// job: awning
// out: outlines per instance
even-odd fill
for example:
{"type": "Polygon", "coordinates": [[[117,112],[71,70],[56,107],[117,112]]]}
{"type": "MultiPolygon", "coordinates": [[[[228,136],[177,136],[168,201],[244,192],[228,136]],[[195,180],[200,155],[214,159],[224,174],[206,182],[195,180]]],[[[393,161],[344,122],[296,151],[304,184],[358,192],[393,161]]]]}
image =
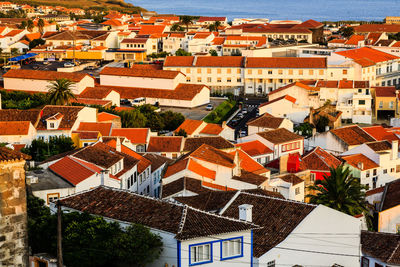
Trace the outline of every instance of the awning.
{"type": "Polygon", "coordinates": [[[23,60],[29,58],[34,57],[38,54],[34,53],[27,53],[27,54],[14,57],[9,59],[9,61],[11,61],[15,62],[23,60]]]}

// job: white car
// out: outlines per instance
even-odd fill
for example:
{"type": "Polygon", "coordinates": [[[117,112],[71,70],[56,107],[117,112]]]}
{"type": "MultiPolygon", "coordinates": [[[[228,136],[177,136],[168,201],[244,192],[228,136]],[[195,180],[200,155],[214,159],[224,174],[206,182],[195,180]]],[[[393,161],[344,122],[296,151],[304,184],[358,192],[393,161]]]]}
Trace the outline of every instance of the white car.
{"type": "Polygon", "coordinates": [[[206,110],[210,111],[213,110],[213,105],[211,103],[206,106],[206,110]]]}
{"type": "Polygon", "coordinates": [[[73,67],[76,65],[72,62],[66,62],[65,64],[64,62],[64,67],[73,67]]]}

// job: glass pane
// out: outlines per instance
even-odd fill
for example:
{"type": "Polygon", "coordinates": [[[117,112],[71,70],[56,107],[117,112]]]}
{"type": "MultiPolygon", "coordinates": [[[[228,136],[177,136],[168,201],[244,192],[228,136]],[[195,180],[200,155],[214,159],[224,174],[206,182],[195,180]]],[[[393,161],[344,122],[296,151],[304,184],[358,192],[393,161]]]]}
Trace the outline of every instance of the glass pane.
{"type": "Polygon", "coordinates": [[[192,262],[196,262],[196,247],[191,247],[191,260],[192,262]]]}
{"type": "Polygon", "coordinates": [[[203,259],[203,246],[198,246],[198,261],[202,261],[203,259]]]}
{"type": "Polygon", "coordinates": [[[227,257],[228,253],[228,241],[224,241],[223,244],[223,257],[227,257]]]}
{"type": "Polygon", "coordinates": [[[234,241],[232,240],[228,242],[230,243],[229,246],[229,254],[230,256],[234,255],[234,241]]]}
{"type": "Polygon", "coordinates": [[[210,244],[209,246],[208,244],[204,246],[204,250],[203,255],[204,255],[203,260],[209,260],[210,258],[210,244]]]}

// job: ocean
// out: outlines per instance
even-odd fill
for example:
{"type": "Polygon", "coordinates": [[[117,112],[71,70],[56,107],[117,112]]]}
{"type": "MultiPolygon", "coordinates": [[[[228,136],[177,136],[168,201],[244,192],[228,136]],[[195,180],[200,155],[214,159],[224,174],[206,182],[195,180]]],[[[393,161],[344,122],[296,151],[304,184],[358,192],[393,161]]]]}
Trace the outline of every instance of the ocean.
{"type": "Polygon", "coordinates": [[[400,16],[400,0],[200,0],[196,1],[192,0],[125,0],[125,1],[152,11],[164,14],[192,15],[207,16],[227,16],[229,21],[235,18],[267,18],[271,20],[284,20],[288,19],[297,20],[303,20],[312,19],[320,21],[354,20],[381,21],[387,16],[400,16]]]}

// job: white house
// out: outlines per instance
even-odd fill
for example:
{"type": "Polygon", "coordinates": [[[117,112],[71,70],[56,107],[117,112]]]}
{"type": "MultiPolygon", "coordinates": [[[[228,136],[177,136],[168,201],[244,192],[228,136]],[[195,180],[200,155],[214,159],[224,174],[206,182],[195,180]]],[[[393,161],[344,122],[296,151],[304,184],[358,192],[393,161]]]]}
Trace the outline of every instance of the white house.
{"type": "Polygon", "coordinates": [[[15,90],[48,93],[50,83],[58,79],[67,79],[73,82],[71,89],[74,94],[78,95],[88,87],[94,87],[95,83],[94,78],[84,73],[71,73],[52,71],[33,70],[23,69],[12,69],[3,75],[4,81],[4,89],[9,90],[15,90]]]}
{"type": "Polygon", "coordinates": [[[301,178],[294,174],[285,174],[283,175],[275,176],[271,177],[269,184],[273,189],[275,191],[280,193],[287,199],[303,202],[304,202],[305,194],[305,181],[301,179],[301,178]]]}
{"type": "Polygon", "coordinates": [[[248,135],[256,134],[256,133],[270,130],[274,130],[280,128],[284,128],[292,132],[293,132],[293,122],[286,118],[280,118],[273,116],[272,115],[268,113],[264,113],[264,114],[247,122],[248,130],[248,135]]]}
{"type": "Polygon", "coordinates": [[[160,236],[163,245],[160,257],[147,266],[190,266],[202,264],[209,266],[251,266],[253,260],[252,256],[253,246],[252,232],[257,226],[247,221],[247,217],[237,212],[234,217],[229,218],[198,210],[185,205],[159,200],[143,196],[127,191],[102,187],[98,187],[60,200],[64,212],[73,211],[84,211],[94,215],[104,216],[109,220],[118,222],[124,228],[133,223],[140,223],[149,228],[151,232],[160,236]],[[201,227],[200,233],[197,227],[201,227]]]}

